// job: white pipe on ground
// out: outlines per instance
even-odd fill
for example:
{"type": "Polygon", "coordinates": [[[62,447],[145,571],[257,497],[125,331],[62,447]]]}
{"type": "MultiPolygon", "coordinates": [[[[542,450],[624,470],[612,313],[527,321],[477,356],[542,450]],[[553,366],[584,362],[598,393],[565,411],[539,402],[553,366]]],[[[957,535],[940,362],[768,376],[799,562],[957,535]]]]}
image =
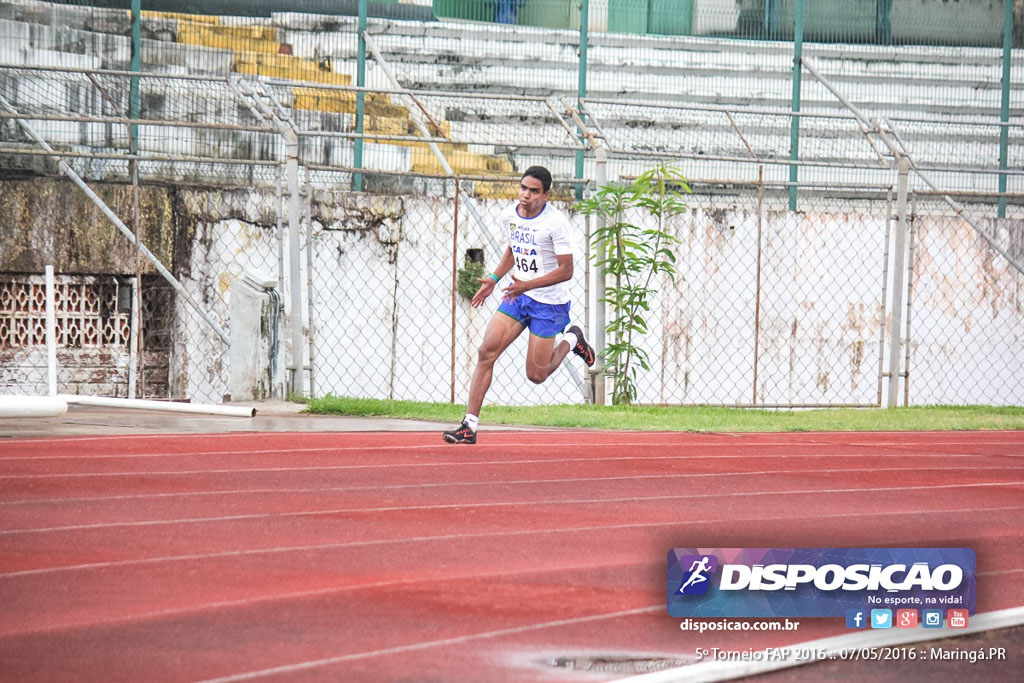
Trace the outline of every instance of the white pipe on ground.
{"type": "Polygon", "coordinates": [[[20,418],[57,417],[66,413],[68,409],[65,401],[59,397],[45,396],[0,396],[0,418],[20,418]]]}
{"type": "Polygon", "coordinates": [[[250,407],[242,407],[196,404],[165,401],[100,397],[92,396],[61,395],[60,398],[70,404],[98,407],[121,408],[216,415],[238,417],[255,417],[257,409],[250,407]]]}

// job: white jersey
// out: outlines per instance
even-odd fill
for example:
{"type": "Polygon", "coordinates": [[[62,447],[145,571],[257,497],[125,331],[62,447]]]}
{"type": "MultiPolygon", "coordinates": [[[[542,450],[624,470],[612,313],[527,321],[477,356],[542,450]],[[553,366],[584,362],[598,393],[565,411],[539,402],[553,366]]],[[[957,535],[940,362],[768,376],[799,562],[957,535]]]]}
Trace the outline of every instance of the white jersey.
{"type": "MultiPolygon", "coordinates": [[[[570,254],[574,252],[569,237],[571,228],[568,220],[561,211],[546,203],[539,216],[528,219],[520,217],[517,210],[518,204],[514,204],[503,210],[499,217],[500,223],[505,230],[514,261],[512,272],[519,280],[528,281],[544,276],[557,268],[557,256],[570,254]]],[[[538,302],[550,304],[564,304],[570,301],[569,281],[530,290],[525,294],[538,302]]]]}

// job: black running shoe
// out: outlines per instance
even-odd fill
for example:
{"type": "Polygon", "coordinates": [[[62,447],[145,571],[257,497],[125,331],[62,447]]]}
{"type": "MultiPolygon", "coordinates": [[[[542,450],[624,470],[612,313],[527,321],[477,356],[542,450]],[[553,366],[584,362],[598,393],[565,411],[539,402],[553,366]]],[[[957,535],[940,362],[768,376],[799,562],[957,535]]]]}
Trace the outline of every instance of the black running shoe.
{"type": "Polygon", "coordinates": [[[455,444],[460,443],[475,444],[477,439],[477,434],[469,426],[467,422],[463,421],[459,427],[454,430],[443,432],[443,438],[445,442],[455,444]]]}
{"type": "Polygon", "coordinates": [[[596,359],[595,352],[593,348],[585,339],[582,331],[580,327],[574,325],[567,330],[567,332],[575,333],[579,341],[571,350],[574,354],[582,358],[585,363],[588,367],[592,367],[595,363],[596,359]]]}

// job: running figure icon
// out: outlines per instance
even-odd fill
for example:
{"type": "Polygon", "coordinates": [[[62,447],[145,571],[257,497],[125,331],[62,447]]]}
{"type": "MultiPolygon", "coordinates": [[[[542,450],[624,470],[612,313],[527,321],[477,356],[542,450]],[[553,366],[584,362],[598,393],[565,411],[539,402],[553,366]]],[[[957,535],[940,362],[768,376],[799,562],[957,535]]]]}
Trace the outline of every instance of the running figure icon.
{"type": "Polygon", "coordinates": [[[708,577],[704,575],[712,569],[709,565],[710,557],[704,556],[698,561],[694,561],[691,565],[688,571],[691,572],[690,577],[679,587],[679,593],[685,593],[686,589],[691,586],[708,581],[708,577]]]}

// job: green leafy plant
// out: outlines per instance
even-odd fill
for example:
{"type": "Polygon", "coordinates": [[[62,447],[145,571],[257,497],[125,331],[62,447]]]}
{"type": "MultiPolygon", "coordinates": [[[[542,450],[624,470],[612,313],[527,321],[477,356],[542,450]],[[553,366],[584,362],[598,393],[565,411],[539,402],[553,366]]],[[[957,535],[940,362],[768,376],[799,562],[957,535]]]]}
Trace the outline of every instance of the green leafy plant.
{"type": "Polygon", "coordinates": [[[680,240],[665,230],[666,220],[687,210],[683,195],[690,192],[685,178],[678,169],[661,164],[643,173],[628,185],[613,183],[600,188],[594,195],[576,205],[578,212],[606,219],[592,234],[592,241],[597,251],[597,264],[612,281],[607,281],[603,299],[611,307],[606,325],[609,340],[603,352],[606,374],[614,379],[612,399],[616,405],[630,405],[637,397],[637,378],[639,369],[650,370],[649,355],[639,345],[639,337],[648,332],[646,316],[650,311],[650,297],[658,291],[653,286],[655,275],[662,274],[674,281],[676,272],[674,248],[680,240]],[[637,218],[640,225],[630,222],[629,218],[637,218]]]}
{"type": "Polygon", "coordinates": [[[467,299],[471,299],[479,289],[480,285],[479,279],[483,278],[486,273],[484,263],[476,261],[467,261],[464,267],[459,269],[457,273],[457,290],[460,295],[467,299]]]}

